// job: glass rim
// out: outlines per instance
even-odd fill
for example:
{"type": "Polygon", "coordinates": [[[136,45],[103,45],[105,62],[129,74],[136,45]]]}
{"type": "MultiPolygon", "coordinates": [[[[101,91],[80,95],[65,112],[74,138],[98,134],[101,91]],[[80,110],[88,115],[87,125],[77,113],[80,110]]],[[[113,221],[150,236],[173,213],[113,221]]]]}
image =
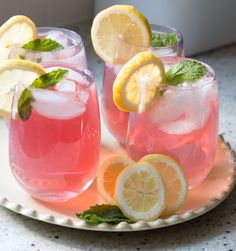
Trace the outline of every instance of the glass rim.
{"type": "Polygon", "coordinates": [[[38,32],[38,36],[41,33],[52,30],[61,31],[66,34],[69,34],[69,37],[76,41],[76,44],[71,45],[63,49],[50,51],[32,51],[27,49],[21,48],[28,53],[33,54],[58,54],[63,53],[67,51],[72,51],[77,48],[79,49],[79,48],[81,49],[83,45],[83,41],[81,36],[76,32],[65,28],[51,27],[37,27],[38,32]]]}
{"type": "MultiPolygon", "coordinates": [[[[212,83],[212,82],[216,81],[216,75],[214,70],[211,66],[206,63],[202,62],[198,60],[186,57],[171,57],[167,56],[165,57],[161,57],[162,62],[164,65],[167,64],[175,64],[185,60],[190,60],[198,62],[206,66],[207,69],[210,76],[207,80],[200,84],[196,84],[195,82],[191,83],[187,84],[189,85],[183,86],[184,85],[173,86],[165,84],[162,85],[163,89],[167,90],[178,91],[184,91],[188,90],[201,88],[207,85],[212,83]]],[[[115,67],[121,68],[124,66],[121,64],[112,64],[105,62],[105,66],[114,68],[115,67]]]]}
{"type": "MultiPolygon", "coordinates": [[[[45,69],[50,68],[62,68],[71,70],[77,73],[78,74],[86,77],[86,85],[83,86],[83,89],[87,89],[94,85],[95,85],[95,79],[93,75],[87,68],[79,66],[76,64],[64,62],[44,62],[39,64],[45,69]]],[[[77,81],[76,79],[75,81],[77,81]]]]}
{"type": "Polygon", "coordinates": [[[208,64],[198,60],[190,58],[184,57],[163,57],[161,59],[164,65],[169,63],[170,64],[175,64],[185,60],[189,60],[198,62],[202,64],[207,67],[208,72],[210,75],[208,79],[200,84],[195,83],[197,82],[190,83],[187,85],[180,85],[174,86],[168,85],[164,85],[164,89],[166,90],[179,91],[183,91],[195,89],[199,89],[208,85],[216,81],[216,75],[214,69],[209,65],[208,64]]]}
{"type": "Polygon", "coordinates": [[[159,46],[153,47],[151,45],[151,48],[155,49],[170,48],[174,47],[183,43],[183,36],[181,32],[180,32],[175,28],[171,26],[167,25],[154,24],[150,24],[151,30],[153,35],[153,33],[174,33],[177,34],[178,38],[178,40],[176,44],[168,46],[164,46],[160,47],[159,46]],[[158,31],[162,29],[166,29],[166,32],[164,31],[158,31]]]}
{"type": "MultiPolygon", "coordinates": [[[[87,68],[81,67],[75,64],[64,62],[45,62],[40,64],[44,69],[52,67],[68,69],[73,71],[80,75],[85,76],[86,76],[86,82],[83,86],[82,90],[86,90],[94,85],[95,85],[95,79],[93,75],[87,68]]],[[[19,96],[18,95],[22,93],[22,92],[26,87],[20,83],[17,83],[14,88],[13,97],[11,104],[11,114],[10,118],[13,119],[15,119],[16,115],[18,112],[15,108],[17,107],[16,102],[18,102],[18,98],[21,97],[19,96]],[[17,98],[16,98],[17,96],[19,97],[17,98]]],[[[75,81],[80,81],[75,79],[75,81]]],[[[48,90],[46,89],[41,89],[44,90],[48,90]]]]}

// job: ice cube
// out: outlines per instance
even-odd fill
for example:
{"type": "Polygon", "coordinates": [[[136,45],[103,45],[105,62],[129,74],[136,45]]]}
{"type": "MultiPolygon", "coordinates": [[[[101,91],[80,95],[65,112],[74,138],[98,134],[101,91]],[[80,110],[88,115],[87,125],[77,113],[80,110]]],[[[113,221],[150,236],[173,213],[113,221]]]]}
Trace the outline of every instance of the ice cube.
{"type": "Polygon", "coordinates": [[[14,44],[13,46],[12,44],[9,55],[9,59],[14,59],[18,58],[31,61],[38,62],[36,63],[41,62],[42,58],[42,56],[40,52],[31,51],[23,49],[20,45],[16,44],[14,44]]]}
{"type": "Polygon", "coordinates": [[[65,79],[67,80],[64,80],[56,85],[56,89],[61,92],[76,92],[76,85],[73,81],[69,80],[65,79]]]}
{"type": "Polygon", "coordinates": [[[81,115],[86,111],[86,107],[81,103],[69,102],[62,106],[50,106],[47,104],[43,104],[38,102],[34,102],[33,107],[37,112],[43,116],[48,118],[55,119],[65,120],[72,119],[81,115]]]}
{"type": "Polygon", "coordinates": [[[68,97],[62,94],[55,91],[40,89],[33,89],[32,92],[33,98],[37,101],[41,103],[50,104],[63,104],[67,102],[68,101],[68,97]]]}
{"type": "Polygon", "coordinates": [[[65,47],[67,47],[73,45],[73,43],[71,39],[64,33],[61,31],[51,30],[53,31],[48,32],[46,38],[49,38],[59,43],[65,47]]]}
{"type": "Polygon", "coordinates": [[[24,53],[24,48],[23,50],[19,44],[13,44],[12,46],[11,44],[9,55],[9,59],[14,59],[18,57],[19,55],[23,55],[24,53]]]}
{"type": "Polygon", "coordinates": [[[167,48],[163,47],[161,48],[156,49],[154,48],[152,49],[152,53],[157,56],[160,57],[169,56],[176,57],[177,55],[176,50],[175,52],[173,48],[167,48]]]}
{"type": "Polygon", "coordinates": [[[81,90],[79,91],[77,96],[82,103],[86,104],[87,103],[89,98],[89,94],[87,90],[81,90]]]}
{"type": "Polygon", "coordinates": [[[191,84],[193,85],[191,86],[199,86],[199,87],[203,85],[207,85],[205,84],[208,83],[212,82],[212,77],[205,76],[201,78],[196,82],[191,84]]]}
{"type": "Polygon", "coordinates": [[[35,89],[31,92],[35,100],[32,105],[35,110],[40,114],[45,117],[53,119],[58,119],[65,120],[74,118],[81,115],[86,111],[86,107],[85,104],[72,98],[71,97],[57,91],[44,90],[40,89],[35,89]]]}
{"type": "Polygon", "coordinates": [[[191,102],[189,92],[187,91],[181,91],[167,90],[161,98],[159,103],[155,106],[150,114],[151,118],[151,121],[156,124],[168,123],[176,120],[182,117],[183,117],[184,113],[188,112],[189,106],[187,105],[186,107],[186,102],[187,104],[191,102]]]}
{"type": "Polygon", "coordinates": [[[211,85],[206,85],[199,88],[192,88],[180,91],[169,90],[165,92],[159,105],[155,107],[150,115],[151,117],[151,121],[154,123],[165,132],[172,134],[186,134],[203,127],[207,121],[210,110],[209,97],[211,85]]]}

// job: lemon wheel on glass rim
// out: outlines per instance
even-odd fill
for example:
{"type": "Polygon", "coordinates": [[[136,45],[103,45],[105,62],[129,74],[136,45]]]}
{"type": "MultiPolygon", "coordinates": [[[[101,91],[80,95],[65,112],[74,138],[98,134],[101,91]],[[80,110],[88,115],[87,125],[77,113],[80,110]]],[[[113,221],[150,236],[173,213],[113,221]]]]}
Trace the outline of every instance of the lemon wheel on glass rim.
{"type": "Polygon", "coordinates": [[[7,20],[0,28],[0,60],[2,61],[8,59],[11,48],[11,46],[15,44],[21,46],[28,42],[37,38],[37,29],[33,21],[27,17],[22,15],[16,15],[7,20]]]}
{"type": "Polygon", "coordinates": [[[140,51],[144,50],[150,46],[151,36],[151,31],[150,26],[146,18],[136,9],[132,6],[126,5],[114,5],[98,13],[94,19],[91,30],[91,36],[94,49],[98,56],[106,62],[111,63],[117,63],[121,64],[126,62],[130,58],[140,51]]]}
{"type": "Polygon", "coordinates": [[[16,59],[12,59],[6,61],[0,65],[0,117],[6,118],[10,118],[11,114],[11,109],[14,117],[17,112],[16,104],[12,107],[13,96],[16,85],[19,85],[25,88],[32,84],[32,83],[36,78],[45,73],[45,71],[39,64],[29,61],[16,59]]]}
{"type": "Polygon", "coordinates": [[[161,59],[149,52],[140,52],[124,65],[118,74],[114,82],[113,89],[113,100],[116,106],[121,110],[128,112],[143,112],[147,110],[160,96],[162,86],[166,81],[166,75],[163,63],[161,59]]]}

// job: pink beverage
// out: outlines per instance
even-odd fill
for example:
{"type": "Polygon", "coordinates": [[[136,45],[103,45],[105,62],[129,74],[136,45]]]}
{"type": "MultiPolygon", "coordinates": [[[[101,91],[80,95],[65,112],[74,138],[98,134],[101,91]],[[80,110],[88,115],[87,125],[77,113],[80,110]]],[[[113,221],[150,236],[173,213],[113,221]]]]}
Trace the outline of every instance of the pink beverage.
{"type": "MultiPolygon", "coordinates": [[[[160,100],[149,110],[141,114],[135,113],[130,113],[129,127],[126,146],[128,153],[134,160],[138,160],[148,153],[160,153],[168,155],[178,160],[184,169],[186,175],[191,188],[200,183],[207,175],[212,168],[216,150],[217,142],[218,116],[218,97],[217,84],[214,73],[211,67],[206,65],[208,69],[208,73],[203,77],[194,83],[185,83],[179,86],[168,86],[160,100]]],[[[183,58],[166,58],[164,61],[166,69],[172,65],[183,60],[183,58]]]]}
{"type": "Polygon", "coordinates": [[[129,117],[129,113],[119,110],[115,105],[113,101],[113,84],[116,77],[122,66],[123,65],[111,65],[107,63],[106,63],[104,71],[103,81],[102,94],[102,109],[103,117],[107,127],[111,133],[121,144],[125,144],[127,129],[129,117]]]}
{"type": "Polygon", "coordinates": [[[57,68],[64,68],[70,71],[68,77],[52,89],[34,89],[32,92],[34,99],[32,113],[28,120],[22,121],[18,116],[10,121],[10,136],[9,140],[10,152],[10,162],[13,174],[26,191],[36,198],[47,201],[62,201],[67,200],[76,196],[82,192],[91,184],[95,177],[98,163],[100,148],[100,124],[98,104],[94,80],[90,72],[84,69],[71,64],[57,63],[43,64],[47,71],[57,68]]]}
{"type": "Polygon", "coordinates": [[[81,67],[87,68],[87,63],[85,51],[82,39],[80,35],[73,31],[66,29],[51,27],[38,27],[38,38],[48,38],[53,40],[61,44],[64,48],[64,49],[45,52],[37,52],[23,49],[18,46],[14,46],[11,51],[9,57],[11,58],[22,57],[27,60],[33,61],[38,63],[45,62],[63,62],[75,64],[81,67]]]}
{"type": "MultiPolygon", "coordinates": [[[[126,140],[127,131],[128,123],[129,113],[121,111],[117,108],[113,102],[113,97],[112,90],[115,78],[119,72],[123,65],[114,65],[105,63],[105,67],[104,71],[102,93],[102,106],[103,116],[105,123],[107,127],[111,133],[121,144],[125,144],[126,140]]],[[[160,57],[180,56],[183,55],[183,38],[181,34],[177,30],[173,28],[168,26],[156,25],[151,25],[152,33],[173,33],[177,34],[178,38],[178,43],[172,46],[161,47],[141,48],[139,46],[139,51],[149,50],[154,54],[160,57]]],[[[132,51],[134,48],[134,46],[129,45],[129,51],[132,51]]],[[[128,62],[129,57],[127,57],[128,62]]]]}

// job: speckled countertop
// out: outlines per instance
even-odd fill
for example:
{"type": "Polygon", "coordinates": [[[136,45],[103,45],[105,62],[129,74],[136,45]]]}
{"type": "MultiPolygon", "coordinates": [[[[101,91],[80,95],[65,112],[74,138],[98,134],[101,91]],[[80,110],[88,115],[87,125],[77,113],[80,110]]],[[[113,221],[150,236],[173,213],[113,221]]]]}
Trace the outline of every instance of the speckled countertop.
{"type": "MultiPolygon", "coordinates": [[[[208,213],[194,220],[178,225],[157,230],[128,233],[109,233],[82,231],[64,228],[33,220],[17,214],[0,207],[0,250],[9,251],[49,251],[110,250],[184,250],[196,251],[236,251],[236,189],[235,189],[224,202],[216,208],[208,213]]],[[[223,134],[226,140],[230,142],[232,147],[236,150],[236,132],[235,128],[236,122],[235,110],[236,100],[236,44],[228,47],[194,57],[213,66],[216,72],[219,83],[220,107],[220,126],[219,133],[223,134]]],[[[83,37],[88,57],[88,61],[89,67],[95,75],[98,85],[101,84],[103,66],[101,61],[96,57],[91,47],[89,36],[89,25],[81,25],[79,32],[83,37]]]]}

